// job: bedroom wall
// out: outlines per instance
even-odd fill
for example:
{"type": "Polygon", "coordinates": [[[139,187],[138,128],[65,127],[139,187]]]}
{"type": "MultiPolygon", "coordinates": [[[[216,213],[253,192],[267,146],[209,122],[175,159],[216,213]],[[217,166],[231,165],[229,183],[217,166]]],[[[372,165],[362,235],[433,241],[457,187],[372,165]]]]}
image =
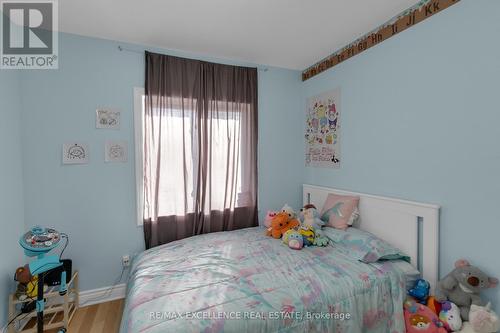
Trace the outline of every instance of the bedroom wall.
{"type": "Polygon", "coordinates": [[[18,244],[18,240],[24,230],[23,201],[22,188],[23,190],[20,124],[21,109],[20,104],[20,89],[19,72],[0,70],[0,180],[0,252],[1,256],[0,263],[0,329],[6,324],[8,295],[15,287],[13,276],[15,269],[23,263],[23,252],[18,244]]]}
{"type": "MultiPolygon", "coordinates": [[[[81,273],[81,290],[87,290],[111,285],[121,272],[121,255],[134,253],[144,250],[142,228],[136,226],[133,114],[133,88],[144,86],[144,57],[142,52],[120,52],[116,47],[123,44],[129,49],[143,51],[145,47],[67,34],[60,34],[60,69],[51,71],[25,71],[22,77],[22,89],[27,92],[23,98],[23,139],[25,164],[26,224],[50,225],[69,234],[71,238],[67,253],[81,273]],[[88,143],[90,147],[90,161],[89,165],[65,166],[61,164],[61,144],[74,140],[88,143]],[[122,127],[119,131],[95,129],[95,110],[99,105],[122,109],[122,127]],[[104,164],[104,142],[108,139],[127,140],[129,144],[129,162],[124,164],[104,164]]],[[[301,86],[298,72],[270,67],[267,72],[259,71],[259,158],[260,203],[263,210],[282,205],[284,200],[297,205],[301,202],[300,189],[303,169],[301,156],[293,153],[293,146],[300,143],[301,116],[299,111],[301,86]],[[284,149],[279,148],[285,143],[290,144],[284,149]],[[274,165],[284,165],[278,170],[274,165]]],[[[180,56],[191,56],[165,50],[154,50],[180,56]]],[[[211,61],[216,59],[202,58],[211,61]]]]}
{"type": "MultiPolygon", "coordinates": [[[[307,97],[340,86],[342,90],[342,166],[340,170],[305,168],[305,182],[370,193],[440,204],[442,208],[441,215],[440,271],[442,276],[451,270],[456,259],[466,258],[490,274],[500,278],[498,235],[500,231],[500,212],[498,208],[498,192],[500,188],[500,132],[498,128],[500,113],[498,98],[500,91],[500,46],[497,42],[500,31],[500,2],[493,0],[474,1],[464,0],[445,11],[320,75],[304,83],[303,108],[307,97]]],[[[485,294],[499,309],[500,287],[485,294]]]]}

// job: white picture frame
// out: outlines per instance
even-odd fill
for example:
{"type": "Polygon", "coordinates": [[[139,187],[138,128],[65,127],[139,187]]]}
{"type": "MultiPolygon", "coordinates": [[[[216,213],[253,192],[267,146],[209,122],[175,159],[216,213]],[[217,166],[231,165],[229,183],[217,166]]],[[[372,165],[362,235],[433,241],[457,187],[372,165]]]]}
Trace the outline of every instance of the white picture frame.
{"type": "Polygon", "coordinates": [[[115,141],[109,140],[105,142],[105,163],[126,163],[128,160],[128,145],[126,141],[115,141]]]}
{"type": "Polygon", "coordinates": [[[96,129],[120,129],[121,123],[121,111],[119,110],[107,108],[98,108],[96,111],[96,129]]]}
{"type": "Polygon", "coordinates": [[[89,160],[89,149],[88,144],[79,142],[71,142],[69,143],[64,143],[62,149],[62,163],[66,165],[83,164],[88,164],[89,160]]]}

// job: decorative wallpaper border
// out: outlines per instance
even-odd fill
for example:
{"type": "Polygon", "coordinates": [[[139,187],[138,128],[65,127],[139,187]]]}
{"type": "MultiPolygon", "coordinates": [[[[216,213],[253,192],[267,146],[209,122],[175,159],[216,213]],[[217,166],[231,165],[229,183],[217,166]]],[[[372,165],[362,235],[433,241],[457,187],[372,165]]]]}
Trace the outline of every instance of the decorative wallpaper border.
{"type": "Polygon", "coordinates": [[[324,59],[310,67],[302,72],[302,80],[305,81],[341,63],[354,56],[359,54],[372,47],[413,26],[449,7],[461,0],[422,0],[417,4],[399,15],[398,15],[386,23],[370,32],[324,59]]]}

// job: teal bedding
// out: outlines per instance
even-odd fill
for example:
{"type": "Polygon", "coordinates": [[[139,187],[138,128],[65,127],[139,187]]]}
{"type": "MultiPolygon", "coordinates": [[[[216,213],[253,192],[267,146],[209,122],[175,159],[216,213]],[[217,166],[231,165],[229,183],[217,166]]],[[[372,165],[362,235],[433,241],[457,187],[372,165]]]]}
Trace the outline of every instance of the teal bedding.
{"type": "Polygon", "coordinates": [[[170,243],[147,251],[138,256],[132,266],[120,333],[144,332],[151,333],[182,332],[341,332],[366,332],[373,333],[404,332],[403,303],[405,296],[405,276],[402,269],[390,261],[368,264],[356,261],[336,246],[305,248],[299,251],[290,249],[279,240],[264,236],[264,228],[257,227],[234,231],[202,235],[170,243]]]}

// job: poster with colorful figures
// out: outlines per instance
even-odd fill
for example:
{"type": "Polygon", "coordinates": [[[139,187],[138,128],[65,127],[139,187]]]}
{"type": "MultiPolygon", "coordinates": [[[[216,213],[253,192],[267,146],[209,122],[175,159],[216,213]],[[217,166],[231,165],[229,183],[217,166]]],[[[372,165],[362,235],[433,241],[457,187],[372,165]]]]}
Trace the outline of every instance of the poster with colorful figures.
{"type": "Polygon", "coordinates": [[[305,132],[306,146],[305,159],[306,157],[306,166],[319,167],[339,168],[341,160],[340,151],[340,87],[334,90],[308,99],[307,106],[306,128],[305,132]]]}

